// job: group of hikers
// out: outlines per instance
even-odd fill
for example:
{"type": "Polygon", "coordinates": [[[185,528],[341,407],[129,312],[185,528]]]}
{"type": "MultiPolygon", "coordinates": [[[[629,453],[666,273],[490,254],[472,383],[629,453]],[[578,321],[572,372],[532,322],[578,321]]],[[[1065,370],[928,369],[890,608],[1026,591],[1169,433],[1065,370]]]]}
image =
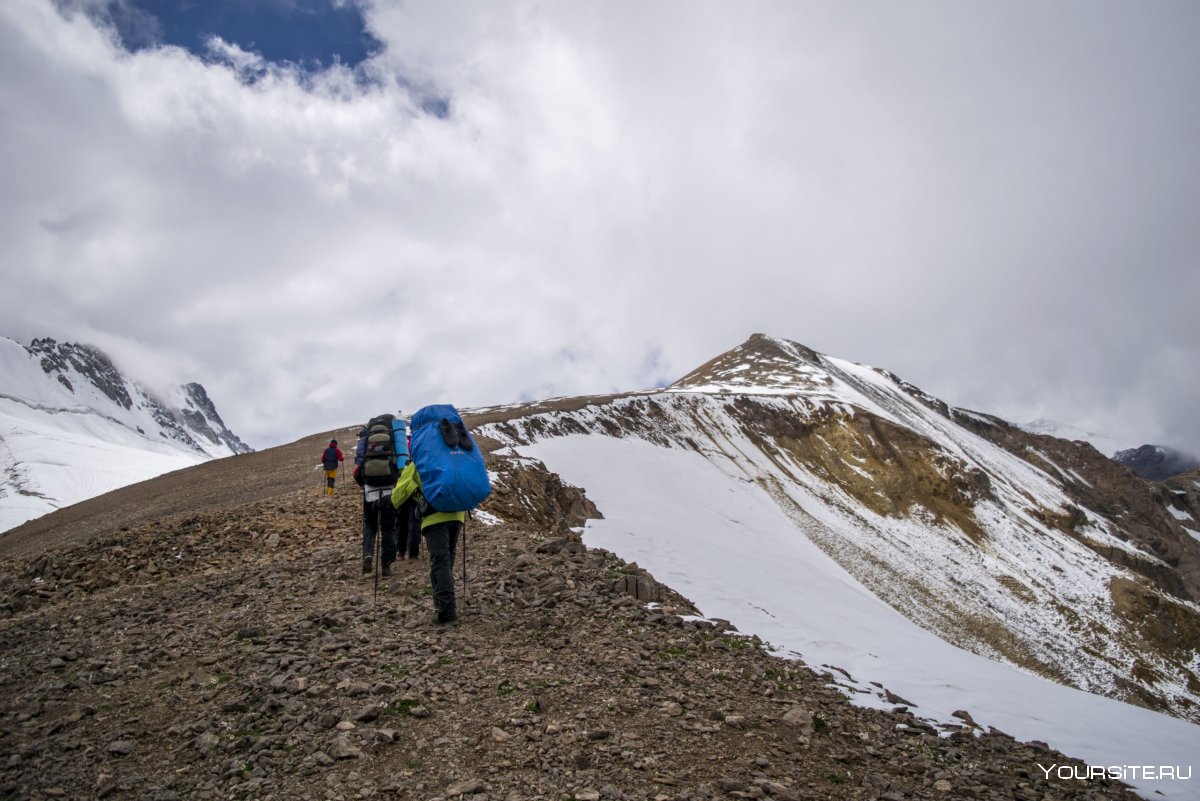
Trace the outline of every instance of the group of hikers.
{"type": "MultiPolygon", "coordinates": [[[[395,560],[417,560],[423,535],[430,560],[430,574],[435,622],[445,624],[458,620],[452,568],[467,513],[490,495],[490,484],[481,453],[454,406],[445,404],[422,407],[409,421],[389,413],[374,417],[359,431],[352,476],[363,493],[362,520],[362,573],[373,572],[378,538],[382,577],[390,577],[395,560]]],[[[335,438],[322,452],[326,495],[332,495],[338,468],[345,460],[335,438]]]]}

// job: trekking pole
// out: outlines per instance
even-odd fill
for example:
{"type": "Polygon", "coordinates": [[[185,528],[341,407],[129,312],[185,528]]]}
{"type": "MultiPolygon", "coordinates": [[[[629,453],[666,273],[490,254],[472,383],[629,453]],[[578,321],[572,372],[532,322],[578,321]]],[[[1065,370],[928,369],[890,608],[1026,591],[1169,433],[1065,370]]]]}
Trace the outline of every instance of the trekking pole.
{"type": "Polygon", "coordinates": [[[468,600],[467,558],[467,520],[472,516],[469,510],[464,517],[462,536],[462,559],[463,589],[464,601],[468,600]]]}
{"type": "Polygon", "coordinates": [[[379,561],[382,543],[381,542],[383,534],[382,529],[382,517],[378,498],[375,502],[374,514],[376,519],[376,531],[373,546],[373,551],[372,558],[374,566],[374,605],[377,606],[378,600],[379,578],[379,561]]]}

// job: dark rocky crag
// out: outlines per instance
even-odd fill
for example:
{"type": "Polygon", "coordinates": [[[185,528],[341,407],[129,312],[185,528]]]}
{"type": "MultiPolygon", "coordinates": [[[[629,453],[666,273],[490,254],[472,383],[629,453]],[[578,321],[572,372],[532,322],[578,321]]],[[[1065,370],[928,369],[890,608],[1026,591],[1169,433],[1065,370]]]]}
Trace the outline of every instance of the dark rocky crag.
{"type": "Polygon", "coordinates": [[[233,454],[248,453],[253,449],[230,431],[218,413],[214,404],[201,384],[191,381],[183,387],[186,396],[195,407],[177,410],[176,414],[188,424],[189,428],[215,444],[224,444],[233,454]]]}
{"type": "Polygon", "coordinates": [[[357,572],[359,499],[351,484],[325,500],[306,455],[325,433],[282,448],[225,461],[224,492],[205,488],[215,473],[181,471],[157,516],[144,510],[155,480],[117,498],[93,499],[91,517],[48,517],[40,530],[0,539],[0,688],[0,798],[255,799],[736,799],[1133,799],[1133,793],[1107,781],[1048,781],[1037,765],[1080,764],[1037,743],[1019,743],[1000,732],[976,730],[964,709],[961,728],[941,735],[901,698],[890,712],[853,707],[829,681],[831,668],[775,656],[770,645],[716,624],[681,618],[692,606],[636,566],[582,545],[568,529],[591,510],[583,495],[528,460],[489,455],[498,490],[483,509],[505,519],[500,526],[471,525],[465,582],[460,574],[462,623],[448,629],[429,624],[427,561],[405,564],[379,586],[357,572]]]}
{"type": "Polygon", "coordinates": [[[1200,462],[1195,457],[1177,450],[1162,446],[1146,444],[1134,449],[1120,451],[1113,455],[1113,460],[1130,468],[1140,477],[1155,481],[1163,481],[1172,477],[1200,469],[1200,462]]]}
{"type": "Polygon", "coordinates": [[[128,411],[134,407],[136,394],[147,411],[162,430],[164,436],[197,451],[204,452],[198,437],[214,445],[224,445],[234,454],[247,453],[253,450],[226,427],[203,386],[193,382],[182,387],[186,407],[174,408],[143,387],[131,383],[102,351],[92,346],[73,343],[60,343],[50,338],[33,339],[27,351],[38,358],[43,371],[72,393],[77,393],[81,387],[76,387],[69,376],[73,373],[82,377],[113,403],[128,411]]]}
{"type": "Polygon", "coordinates": [[[34,339],[28,349],[30,353],[40,357],[40,364],[46,374],[52,376],[71,392],[75,392],[75,388],[67,375],[68,367],[72,368],[86,378],[109,399],[125,409],[130,409],[133,402],[120,372],[104,353],[93,347],[71,343],[61,343],[49,338],[34,339]]]}

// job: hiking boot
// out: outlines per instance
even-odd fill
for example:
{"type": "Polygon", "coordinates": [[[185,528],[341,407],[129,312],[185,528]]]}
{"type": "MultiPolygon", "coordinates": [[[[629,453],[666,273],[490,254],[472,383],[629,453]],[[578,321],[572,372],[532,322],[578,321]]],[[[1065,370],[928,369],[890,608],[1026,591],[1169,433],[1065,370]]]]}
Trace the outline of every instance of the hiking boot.
{"type": "Polygon", "coordinates": [[[367,574],[372,572],[372,557],[364,557],[362,561],[362,573],[367,574]]]}
{"type": "Polygon", "coordinates": [[[443,609],[437,614],[435,619],[437,623],[442,624],[452,623],[456,622],[458,618],[455,605],[451,604],[443,609]]]}
{"type": "Polygon", "coordinates": [[[384,577],[390,577],[392,574],[391,568],[393,563],[389,562],[383,564],[381,574],[384,577]]]}

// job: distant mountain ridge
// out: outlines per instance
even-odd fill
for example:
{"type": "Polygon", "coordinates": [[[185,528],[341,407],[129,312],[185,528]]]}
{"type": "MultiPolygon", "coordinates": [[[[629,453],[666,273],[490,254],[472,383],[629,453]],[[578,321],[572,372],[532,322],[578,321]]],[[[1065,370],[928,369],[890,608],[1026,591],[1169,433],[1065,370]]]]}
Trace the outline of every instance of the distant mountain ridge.
{"type": "Polygon", "coordinates": [[[164,399],[118,369],[106,354],[92,346],[39,337],[27,347],[10,339],[0,338],[0,519],[0,530],[5,530],[34,517],[121,486],[210,459],[253,450],[225,425],[203,385],[194,382],[179,386],[164,399]]]}
{"type": "Polygon", "coordinates": [[[1146,444],[1139,447],[1120,451],[1113,455],[1114,460],[1131,468],[1139,477],[1160,481],[1195,470],[1200,469],[1200,459],[1177,450],[1159,445],[1146,444]]]}

